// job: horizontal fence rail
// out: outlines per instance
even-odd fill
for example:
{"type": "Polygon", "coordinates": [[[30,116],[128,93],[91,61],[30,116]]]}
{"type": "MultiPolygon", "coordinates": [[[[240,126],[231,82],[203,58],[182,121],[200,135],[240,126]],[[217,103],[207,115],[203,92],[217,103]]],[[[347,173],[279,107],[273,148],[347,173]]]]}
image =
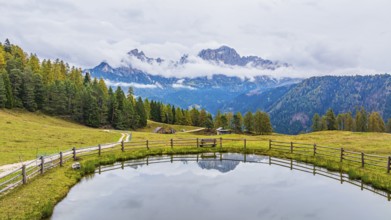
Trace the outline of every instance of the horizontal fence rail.
{"type": "MultiPolygon", "coordinates": [[[[46,156],[42,156],[34,160],[26,162],[16,169],[0,174],[0,195],[4,194],[20,185],[26,184],[35,177],[42,174],[51,169],[57,167],[61,167],[70,162],[76,161],[80,158],[93,155],[98,156],[109,153],[118,153],[137,150],[166,149],[178,147],[211,148],[223,150],[223,146],[231,148],[247,150],[249,146],[251,150],[262,149],[267,150],[267,141],[259,139],[231,138],[220,138],[197,138],[177,139],[155,140],[144,140],[126,141],[111,143],[101,144],[93,146],[78,148],[74,147],[69,150],[46,156]]],[[[269,140],[269,150],[275,150],[289,153],[316,157],[320,157],[340,162],[344,162],[364,168],[386,169],[389,174],[391,169],[391,157],[369,154],[361,152],[350,151],[343,148],[338,148],[305,143],[289,142],[285,142],[269,140]]]]}
{"type": "Polygon", "coordinates": [[[347,150],[343,148],[338,148],[326,146],[322,146],[315,144],[311,144],[292,142],[283,142],[279,141],[269,140],[269,150],[274,150],[307,156],[320,157],[341,162],[342,163],[346,162],[350,165],[354,165],[359,166],[363,168],[369,168],[384,169],[389,174],[391,170],[391,156],[384,156],[369,154],[362,152],[347,150]]]}

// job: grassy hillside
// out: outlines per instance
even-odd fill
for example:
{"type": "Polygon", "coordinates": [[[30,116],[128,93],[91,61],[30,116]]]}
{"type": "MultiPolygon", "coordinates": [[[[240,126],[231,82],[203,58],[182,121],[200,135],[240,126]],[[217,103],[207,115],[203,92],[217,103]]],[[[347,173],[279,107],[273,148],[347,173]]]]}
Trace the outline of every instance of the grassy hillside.
{"type": "Polygon", "coordinates": [[[391,155],[391,134],[385,133],[375,133],[367,132],[363,133],[357,132],[335,131],[322,131],[320,132],[315,132],[306,134],[294,135],[284,135],[275,133],[271,135],[250,136],[246,135],[238,134],[223,135],[219,136],[215,135],[216,136],[195,135],[191,133],[163,134],[159,134],[139,132],[132,132],[132,140],[168,140],[172,138],[176,139],[179,138],[200,138],[204,137],[211,138],[245,138],[251,140],[259,140],[265,148],[269,139],[280,141],[306,143],[315,143],[319,145],[337,147],[342,147],[348,150],[362,151],[367,153],[384,154],[391,155]]]}
{"type": "Polygon", "coordinates": [[[118,141],[121,136],[120,132],[108,132],[101,129],[94,129],[54,117],[50,117],[42,114],[25,112],[20,110],[0,110],[0,165],[18,162],[21,160],[35,159],[37,155],[49,154],[72,148],[74,146],[78,147],[118,141]]]}
{"type": "Polygon", "coordinates": [[[147,126],[144,128],[137,129],[138,132],[154,133],[153,132],[157,127],[161,127],[165,126],[166,127],[170,127],[174,129],[178,132],[180,132],[183,130],[185,131],[197,129],[200,127],[189,126],[183,125],[174,125],[162,123],[156,122],[149,120],[148,119],[147,126]]]}

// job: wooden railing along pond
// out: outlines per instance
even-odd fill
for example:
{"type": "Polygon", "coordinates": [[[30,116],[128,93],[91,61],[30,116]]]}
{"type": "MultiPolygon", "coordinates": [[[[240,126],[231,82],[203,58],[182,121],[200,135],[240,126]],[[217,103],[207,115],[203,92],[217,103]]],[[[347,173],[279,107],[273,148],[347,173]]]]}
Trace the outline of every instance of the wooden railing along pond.
{"type": "Polygon", "coordinates": [[[383,156],[361,152],[346,150],[343,148],[338,148],[325,146],[321,146],[316,144],[311,144],[291,142],[283,142],[279,141],[269,140],[269,150],[276,150],[293,154],[305,155],[306,156],[320,157],[337,161],[342,162],[349,162],[350,164],[354,164],[363,168],[370,168],[383,169],[390,173],[391,169],[391,156],[383,156]]]}
{"type": "MultiPolygon", "coordinates": [[[[55,167],[62,166],[69,161],[76,161],[82,157],[94,155],[100,155],[110,152],[123,152],[143,149],[148,150],[158,148],[173,148],[177,146],[182,147],[193,147],[200,148],[205,147],[222,149],[223,145],[242,149],[246,152],[248,145],[253,150],[260,149],[267,150],[267,144],[264,140],[244,139],[225,139],[221,138],[211,138],[203,139],[199,138],[187,139],[152,140],[148,140],[102,144],[102,145],[80,148],[73,148],[70,150],[47,156],[43,156],[35,160],[24,163],[21,167],[7,172],[0,175],[0,195],[4,194],[18,186],[27,183],[33,178],[55,167]]],[[[326,158],[338,162],[347,162],[356,164],[366,168],[386,169],[390,174],[391,166],[391,157],[377,155],[345,150],[342,148],[336,148],[323,146],[319,146],[315,144],[308,144],[292,142],[284,142],[269,140],[269,150],[274,150],[287,153],[326,158]]]]}

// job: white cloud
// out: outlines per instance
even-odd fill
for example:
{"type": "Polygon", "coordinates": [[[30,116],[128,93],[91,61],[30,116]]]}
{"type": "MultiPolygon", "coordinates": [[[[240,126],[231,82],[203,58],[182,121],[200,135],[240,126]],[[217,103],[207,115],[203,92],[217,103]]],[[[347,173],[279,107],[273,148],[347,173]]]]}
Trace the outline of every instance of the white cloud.
{"type": "MultiPolygon", "coordinates": [[[[357,1],[351,0],[299,0],[295,1],[279,0],[249,0],[245,1],[227,0],[200,0],[196,1],[184,0],[149,1],[135,0],[96,1],[90,0],[24,0],[12,1],[0,0],[0,39],[9,38],[12,42],[21,46],[29,52],[34,52],[43,58],[60,58],[84,68],[91,68],[104,59],[113,65],[119,65],[126,52],[134,48],[141,49],[151,56],[177,60],[184,53],[195,54],[201,49],[223,45],[234,47],[242,55],[258,55],[264,58],[291,63],[295,68],[269,73],[278,75],[289,74],[305,76],[317,74],[357,73],[364,72],[368,74],[390,72],[391,68],[391,45],[388,41],[391,37],[390,14],[391,2],[387,0],[357,1]]],[[[167,75],[184,74],[198,74],[202,71],[222,71],[221,67],[212,67],[206,64],[195,65],[189,64],[184,72],[171,70],[167,75]]],[[[226,69],[231,74],[241,74],[248,70],[226,69]]],[[[163,67],[144,67],[160,72],[165,71],[163,67]]],[[[256,70],[251,70],[249,75],[253,75],[256,70]]]]}
{"type": "Polygon", "coordinates": [[[148,89],[158,88],[159,86],[155,84],[145,84],[131,83],[121,82],[117,82],[111,81],[107,79],[105,79],[105,81],[108,86],[116,87],[120,86],[122,87],[126,87],[143,88],[150,88],[148,89]]]}

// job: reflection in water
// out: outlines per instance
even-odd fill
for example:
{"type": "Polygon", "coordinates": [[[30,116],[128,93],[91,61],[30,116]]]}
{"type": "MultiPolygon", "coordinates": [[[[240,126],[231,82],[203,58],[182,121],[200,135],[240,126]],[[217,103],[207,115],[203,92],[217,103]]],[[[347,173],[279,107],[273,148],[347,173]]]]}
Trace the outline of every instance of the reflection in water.
{"type": "Polygon", "coordinates": [[[54,211],[53,219],[206,219],[356,219],[389,219],[391,212],[390,194],[376,190],[358,181],[349,180],[347,175],[328,171],[322,168],[289,160],[255,155],[229,154],[216,154],[216,157],[204,157],[204,155],[190,155],[151,157],[119,163],[111,166],[102,166],[96,171],[101,175],[83,179],[82,183],[76,185],[65,199],[57,205],[54,211]],[[365,191],[360,193],[357,189],[365,191]]]}

